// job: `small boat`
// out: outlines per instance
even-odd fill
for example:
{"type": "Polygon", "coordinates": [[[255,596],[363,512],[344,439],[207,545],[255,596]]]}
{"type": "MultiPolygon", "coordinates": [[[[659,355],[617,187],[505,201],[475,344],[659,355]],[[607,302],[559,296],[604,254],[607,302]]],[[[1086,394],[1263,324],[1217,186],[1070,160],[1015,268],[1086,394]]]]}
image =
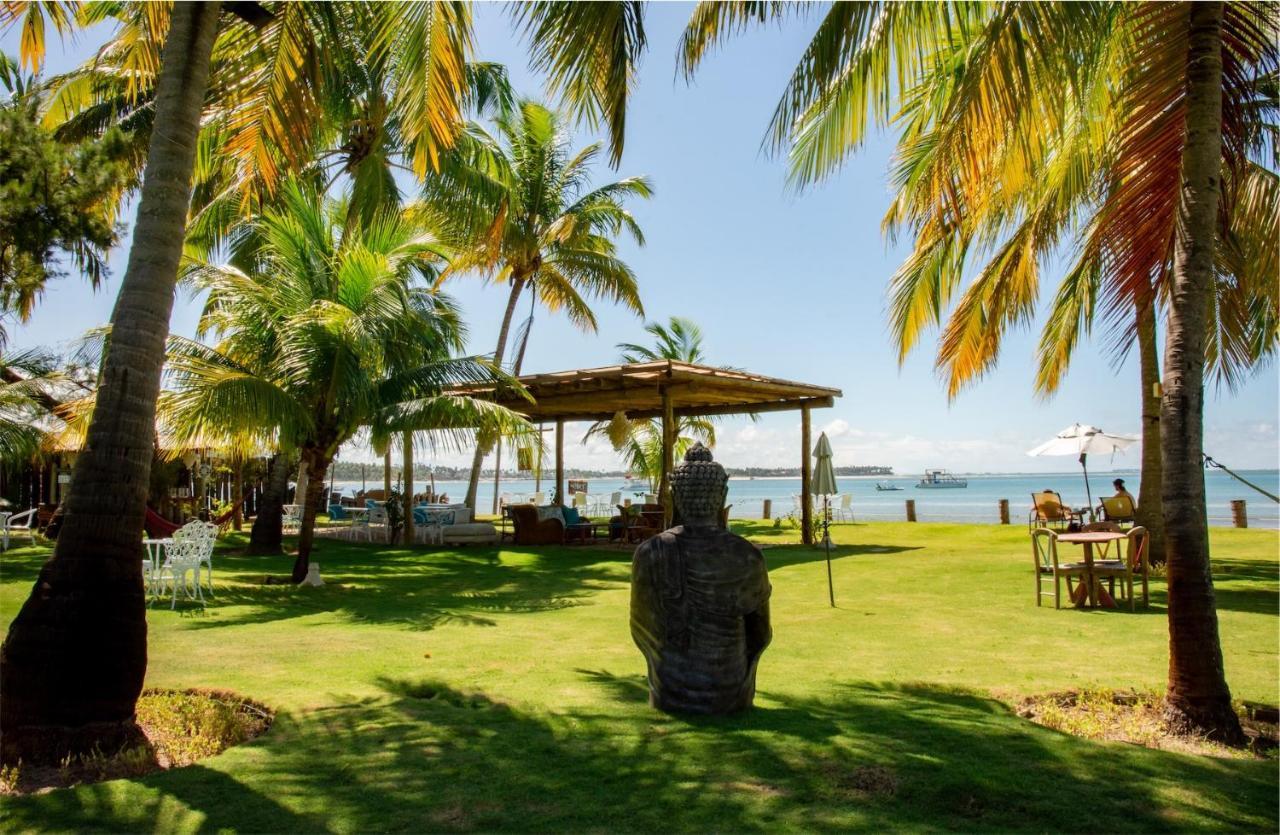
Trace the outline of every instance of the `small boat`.
{"type": "Polygon", "coordinates": [[[937,489],[944,488],[964,488],[968,486],[967,479],[959,478],[942,469],[926,470],[924,476],[917,484],[917,488],[937,489]]]}
{"type": "Polygon", "coordinates": [[[904,489],[891,482],[883,481],[876,483],[876,491],[900,491],[904,489]]]}

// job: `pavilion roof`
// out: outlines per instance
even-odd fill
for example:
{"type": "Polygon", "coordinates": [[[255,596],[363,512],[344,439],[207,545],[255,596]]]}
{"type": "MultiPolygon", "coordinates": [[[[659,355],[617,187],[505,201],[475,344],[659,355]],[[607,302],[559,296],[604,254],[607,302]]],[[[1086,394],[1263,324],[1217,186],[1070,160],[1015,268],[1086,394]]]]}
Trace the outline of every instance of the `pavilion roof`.
{"type": "Polygon", "coordinates": [[[495,399],[493,386],[459,386],[452,393],[486,397],[536,420],[584,421],[608,419],[621,410],[631,419],[662,417],[664,391],[676,416],[708,416],[767,412],[829,406],[843,393],[838,389],[769,377],[735,369],[713,367],[670,360],[657,361],[525,375],[517,378],[533,398],[532,402],[513,392],[500,393],[495,399]]]}

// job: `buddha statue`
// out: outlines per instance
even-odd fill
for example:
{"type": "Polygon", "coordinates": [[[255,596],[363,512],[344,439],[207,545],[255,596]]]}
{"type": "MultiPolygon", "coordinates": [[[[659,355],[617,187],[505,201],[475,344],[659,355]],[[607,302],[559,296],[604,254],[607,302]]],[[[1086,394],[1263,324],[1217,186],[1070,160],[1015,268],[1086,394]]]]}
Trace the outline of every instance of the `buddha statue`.
{"type": "Polygon", "coordinates": [[[771,589],[762,552],[745,539],[722,529],[720,519],[727,492],[727,475],[705,446],[695,444],[670,476],[675,505],[682,523],[645,541],[634,552],[632,567],[631,632],[647,661],[651,706],[672,713],[728,714],[752,707],[758,659],[772,637],[768,605],[771,589]]]}

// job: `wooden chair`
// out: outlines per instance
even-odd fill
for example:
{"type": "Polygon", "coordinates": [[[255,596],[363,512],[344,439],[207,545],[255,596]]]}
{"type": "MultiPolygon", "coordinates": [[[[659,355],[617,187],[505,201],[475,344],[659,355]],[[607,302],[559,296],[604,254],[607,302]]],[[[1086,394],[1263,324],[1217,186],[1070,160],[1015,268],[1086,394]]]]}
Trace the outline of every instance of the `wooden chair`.
{"type": "Polygon", "coordinates": [[[1119,559],[1112,560],[1094,561],[1095,576],[1107,579],[1111,582],[1114,596],[1114,584],[1116,579],[1121,580],[1121,587],[1129,599],[1131,611],[1135,610],[1134,587],[1134,576],[1140,576],[1145,608],[1149,605],[1149,567],[1148,552],[1149,536],[1145,528],[1138,526],[1127,531],[1125,554],[1118,554],[1119,559]]]}
{"type": "Polygon", "coordinates": [[[1033,504],[1029,520],[1029,527],[1033,530],[1040,528],[1050,528],[1065,529],[1071,524],[1080,522],[1079,515],[1064,504],[1059,494],[1054,490],[1031,493],[1033,504]]]}
{"type": "Polygon", "coordinates": [[[1057,532],[1046,528],[1039,528],[1032,532],[1031,536],[1036,584],[1036,606],[1042,606],[1041,598],[1049,594],[1042,590],[1042,580],[1047,577],[1052,578],[1054,586],[1053,595],[1056,609],[1061,609],[1061,580],[1066,579],[1068,596],[1072,594],[1071,577],[1085,577],[1086,569],[1084,562],[1070,563],[1060,563],[1058,558],[1057,541],[1057,532]]]}

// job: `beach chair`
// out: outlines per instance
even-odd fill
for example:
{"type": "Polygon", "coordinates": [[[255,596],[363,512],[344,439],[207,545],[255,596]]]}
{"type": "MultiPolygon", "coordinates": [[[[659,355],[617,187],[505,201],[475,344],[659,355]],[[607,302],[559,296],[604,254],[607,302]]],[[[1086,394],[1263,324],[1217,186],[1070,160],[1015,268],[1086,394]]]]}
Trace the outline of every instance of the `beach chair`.
{"type": "Polygon", "coordinates": [[[1121,589],[1128,598],[1132,612],[1135,608],[1134,587],[1134,576],[1140,577],[1145,607],[1149,606],[1149,567],[1148,552],[1149,536],[1145,528],[1138,526],[1127,531],[1127,536],[1125,553],[1117,555],[1120,559],[1095,561],[1094,566],[1095,577],[1109,580],[1114,597],[1115,582],[1118,578],[1121,582],[1121,589]]]}
{"type": "Polygon", "coordinates": [[[846,493],[839,496],[839,505],[832,508],[832,516],[836,521],[850,522],[854,521],[852,510],[852,494],[846,493]]]}
{"type": "Polygon", "coordinates": [[[1080,516],[1064,503],[1057,491],[1043,491],[1031,494],[1033,505],[1029,515],[1029,529],[1034,530],[1041,528],[1058,529],[1067,529],[1071,524],[1080,522],[1080,516]]]}
{"type": "Polygon", "coordinates": [[[1097,513],[1103,520],[1116,523],[1120,525],[1134,525],[1136,521],[1136,508],[1130,496],[1101,497],[1097,513]]]}
{"type": "Polygon", "coordinates": [[[24,533],[34,544],[37,524],[37,509],[33,508],[28,510],[13,514],[7,517],[4,522],[2,542],[3,550],[8,550],[12,536],[19,533],[24,533]]]}
{"type": "Polygon", "coordinates": [[[1037,528],[1031,535],[1036,585],[1036,603],[1038,607],[1042,605],[1042,598],[1051,594],[1042,590],[1042,583],[1045,578],[1052,579],[1054,588],[1052,594],[1055,601],[1055,608],[1060,610],[1062,598],[1060,583],[1066,581],[1069,599],[1072,592],[1071,577],[1085,578],[1086,567],[1084,562],[1060,563],[1058,558],[1057,541],[1058,532],[1045,528],[1037,528]]]}

